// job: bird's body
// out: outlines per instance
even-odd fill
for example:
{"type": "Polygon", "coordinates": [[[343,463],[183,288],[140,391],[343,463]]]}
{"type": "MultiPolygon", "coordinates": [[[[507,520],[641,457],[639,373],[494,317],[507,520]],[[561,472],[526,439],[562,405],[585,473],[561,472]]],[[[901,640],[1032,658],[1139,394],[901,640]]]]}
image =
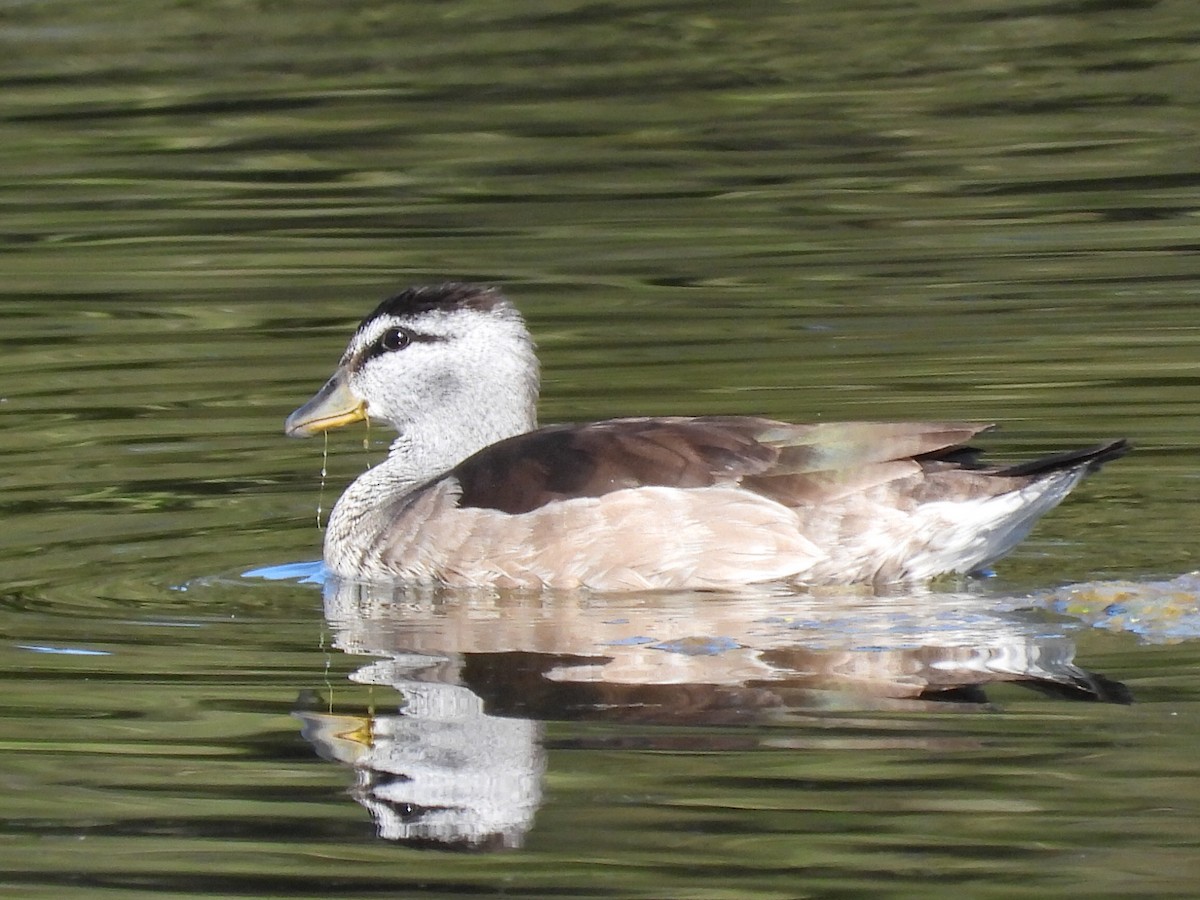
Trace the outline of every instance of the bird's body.
{"type": "Polygon", "coordinates": [[[826,584],[922,581],[944,573],[977,571],[1005,554],[1092,469],[1126,451],[1120,441],[1008,468],[979,466],[966,442],[989,426],[963,423],[787,423],[752,417],[633,418],[536,428],[538,369],[531,339],[517,311],[494,289],[459,283],[411,289],[386,301],[361,323],[335,374],[315,398],[288,418],[287,433],[304,436],[368,416],[394,426],[400,433],[387,459],[355,480],[336,504],[327,527],[324,552],[327,567],[342,577],[470,585],[608,590],[734,587],[759,582],[826,584]]]}

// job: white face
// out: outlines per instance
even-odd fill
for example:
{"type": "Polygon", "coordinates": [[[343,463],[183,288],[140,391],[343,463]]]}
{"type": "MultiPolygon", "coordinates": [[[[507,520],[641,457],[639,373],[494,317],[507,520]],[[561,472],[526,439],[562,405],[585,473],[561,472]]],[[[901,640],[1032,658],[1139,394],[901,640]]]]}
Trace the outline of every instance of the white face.
{"type": "Polygon", "coordinates": [[[489,310],[465,308],[425,311],[411,315],[380,314],[360,326],[341,360],[351,392],[365,403],[369,418],[387,423],[402,433],[425,426],[493,430],[487,423],[493,419],[504,422],[503,429],[512,432],[511,420],[531,417],[537,393],[538,369],[532,342],[518,313],[508,306],[489,310]]]}

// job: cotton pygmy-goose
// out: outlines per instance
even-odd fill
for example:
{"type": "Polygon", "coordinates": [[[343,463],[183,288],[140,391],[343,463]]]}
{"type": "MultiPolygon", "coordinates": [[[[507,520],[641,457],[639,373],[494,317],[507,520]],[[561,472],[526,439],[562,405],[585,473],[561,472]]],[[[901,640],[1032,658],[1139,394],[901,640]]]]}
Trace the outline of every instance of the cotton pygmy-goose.
{"type": "Polygon", "coordinates": [[[536,418],[540,370],[533,343],[519,312],[494,287],[453,283],[411,288],[384,301],[359,325],[329,382],[285,421],[288,436],[307,436],[367,418],[386,423],[399,433],[387,458],[352,482],[331,512],[324,539],[324,562],[334,574],[354,579],[539,588],[639,589],[726,588],[766,581],[806,585],[923,581],[943,573],[973,573],[1004,555],[1088,473],[1129,449],[1122,440],[1011,466],[983,467],[965,442],[990,426],[980,424],[839,422],[798,424],[741,416],[627,418],[538,428],[536,418]]]}

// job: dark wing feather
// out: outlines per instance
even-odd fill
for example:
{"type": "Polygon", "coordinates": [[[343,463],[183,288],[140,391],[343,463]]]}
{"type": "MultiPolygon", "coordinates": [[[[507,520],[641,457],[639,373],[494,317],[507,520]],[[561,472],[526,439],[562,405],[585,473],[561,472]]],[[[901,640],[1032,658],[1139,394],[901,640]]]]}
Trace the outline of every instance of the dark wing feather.
{"type": "Polygon", "coordinates": [[[725,481],[733,481],[750,472],[767,470],[777,458],[779,450],[758,440],[756,435],[775,422],[746,418],[712,419],[658,418],[654,419],[621,419],[578,425],[551,426],[508,439],[488,447],[463,462],[449,474],[462,485],[461,506],[491,508],[510,513],[524,513],[553,501],[579,497],[595,497],[620,489],[651,485],[702,487],[725,481]]]}
{"type": "Polygon", "coordinates": [[[581,425],[551,426],[499,442],[470,457],[448,474],[461,485],[460,506],[495,509],[514,514],[527,512],[551,502],[578,497],[595,497],[620,489],[654,485],[688,488],[744,482],[747,488],[769,495],[781,494],[808,498],[823,491],[797,488],[801,485],[835,483],[842,489],[860,477],[869,482],[878,479],[877,465],[945,451],[989,426],[949,423],[828,423],[800,426],[752,417],[681,418],[618,419],[581,425]]]}

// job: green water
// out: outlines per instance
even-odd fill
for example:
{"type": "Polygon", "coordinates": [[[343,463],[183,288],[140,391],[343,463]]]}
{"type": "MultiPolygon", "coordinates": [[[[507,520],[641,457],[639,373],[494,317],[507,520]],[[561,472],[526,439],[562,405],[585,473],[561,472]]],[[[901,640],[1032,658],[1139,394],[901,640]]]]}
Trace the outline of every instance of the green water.
{"type": "Polygon", "coordinates": [[[1189,3],[605,3],[7,3],[0,11],[0,274],[0,674],[0,895],[19,897],[471,896],[684,898],[907,897],[1192,897],[1200,871],[1200,826],[1197,535],[1200,525],[1199,27],[1189,3]],[[1128,435],[1138,450],[1088,481],[988,581],[893,597],[755,595],[622,598],[358,595],[305,582],[321,543],[317,521],[349,479],[384,454],[387,434],[336,433],[327,444],[285,440],[282,418],[322,384],[357,319],[401,285],[451,277],[500,283],[528,316],[544,361],[544,421],[649,413],[757,413],[795,420],[937,418],[999,422],[988,452],[1007,459],[1128,435]],[[1013,675],[1079,677],[1102,695],[1135,703],[1086,703],[998,681],[1013,675]]]}

